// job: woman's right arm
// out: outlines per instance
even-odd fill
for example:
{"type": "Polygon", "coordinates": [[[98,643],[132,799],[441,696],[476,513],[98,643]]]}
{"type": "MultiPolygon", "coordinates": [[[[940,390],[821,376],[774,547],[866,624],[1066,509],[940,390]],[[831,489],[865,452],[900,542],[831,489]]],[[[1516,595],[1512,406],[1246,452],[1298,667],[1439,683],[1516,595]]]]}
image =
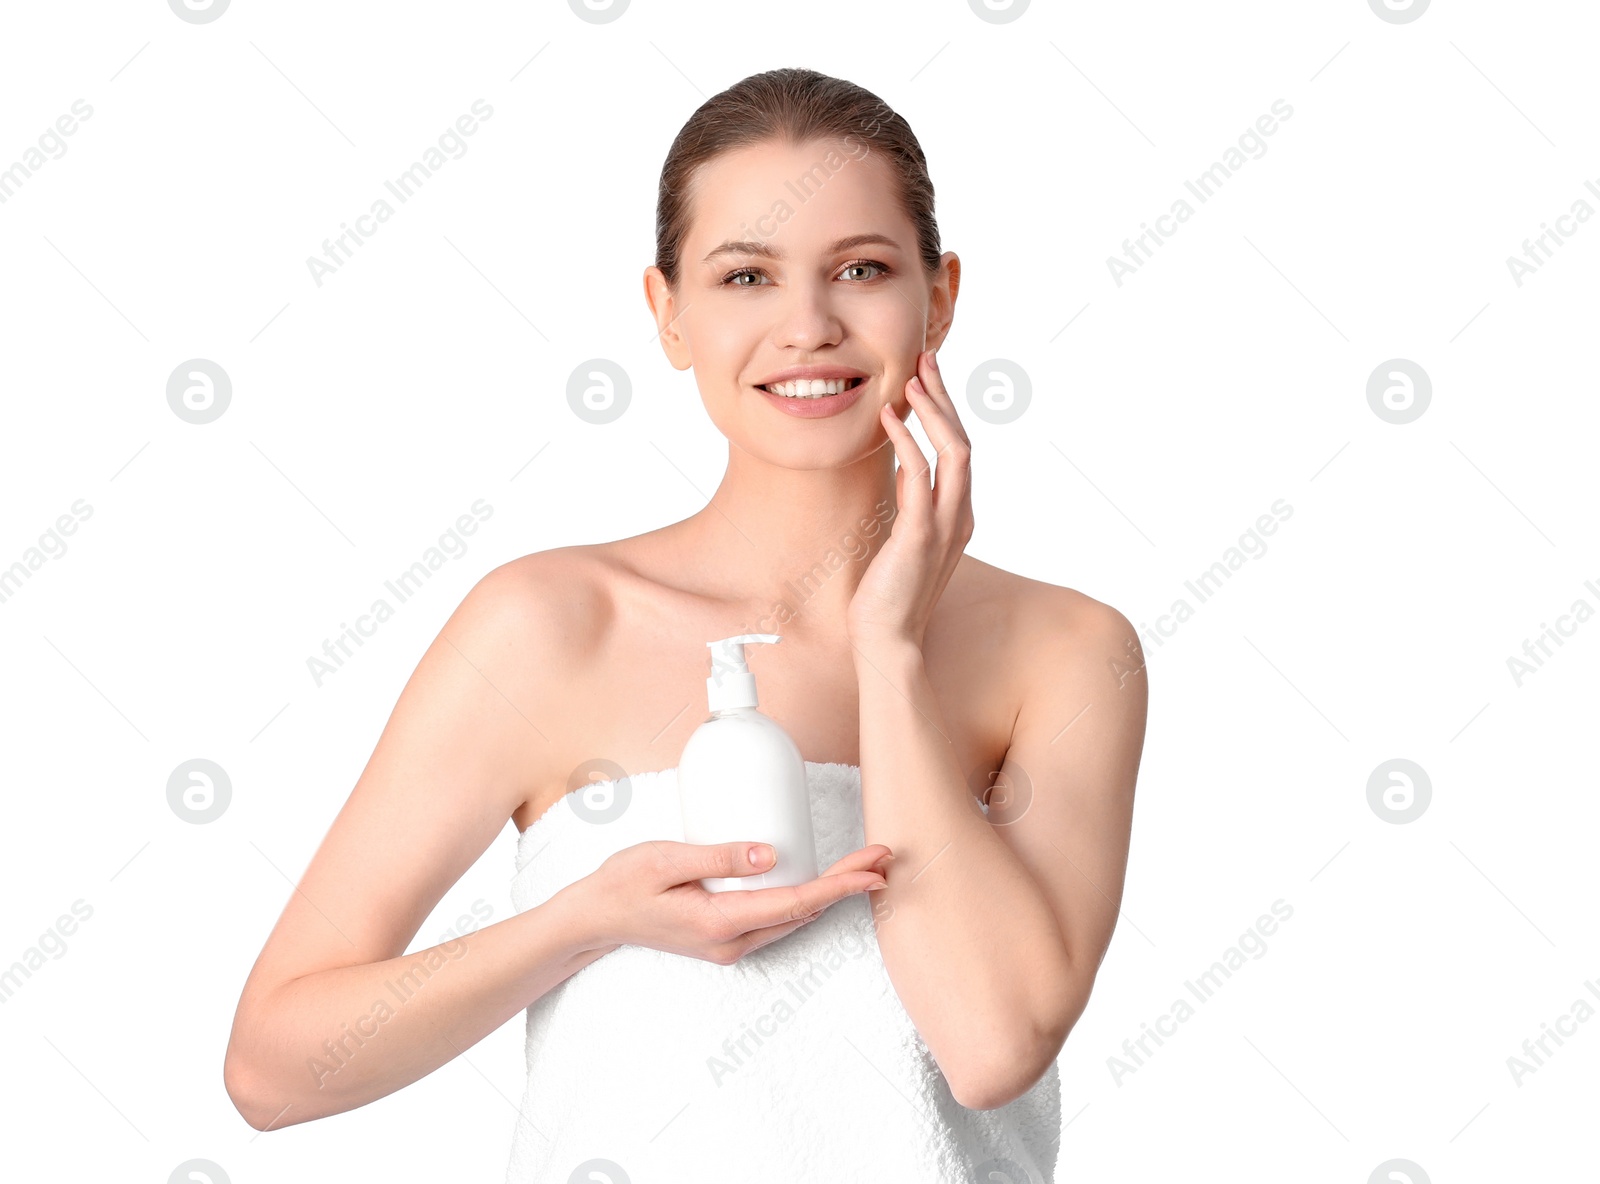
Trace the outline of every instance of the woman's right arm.
{"type": "Polygon", "coordinates": [[[404,688],[361,776],[281,914],[243,989],[224,1061],[224,1084],[238,1111],[257,1130],[286,1126],[361,1106],[415,1081],[470,1047],[576,971],[615,947],[593,927],[587,893],[572,885],[535,908],[426,950],[403,953],[440,898],[489,846],[550,764],[563,662],[551,646],[583,640],[585,622],[553,618],[583,614],[582,602],[533,587],[543,554],[498,567],[473,588],[426,652],[404,688]]]}
{"type": "Polygon", "coordinates": [[[394,1092],[457,1056],[579,969],[625,943],[725,964],[791,933],[843,898],[884,886],[881,843],[851,852],[807,884],[712,895],[698,880],[756,874],[748,842],[699,845],[652,840],[613,852],[598,869],[525,912],[429,949],[402,953],[439,900],[496,837],[556,758],[551,740],[569,726],[562,709],[587,698],[573,689],[590,656],[602,649],[610,614],[601,592],[560,556],[546,551],[495,569],[475,586],[426,652],[405,687],[364,771],[277,922],[243,989],[224,1063],[224,1084],[238,1111],[257,1129],[277,1128],[349,1110],[394,1092]]]}

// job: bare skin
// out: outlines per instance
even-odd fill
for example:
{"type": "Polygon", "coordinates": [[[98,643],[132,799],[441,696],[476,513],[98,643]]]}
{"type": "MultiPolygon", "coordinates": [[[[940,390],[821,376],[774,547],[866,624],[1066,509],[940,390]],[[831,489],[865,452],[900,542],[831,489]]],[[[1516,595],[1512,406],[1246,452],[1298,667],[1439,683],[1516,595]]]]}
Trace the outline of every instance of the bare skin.
{"type": "MultiPolygon", "coordinates": [[[[560,569],[559,583],[582,592],[611,617],[595,648],[561,677],[573,693],[559,721],[535,721],[560,744],[561,756],[541,759],[544,779],[513,816],[522,830],[572,788],[571,775],[586,761],[607,760],[631,772],[673,768],[690,734],[706,717],[707,642],[760,618],[771,606],[760,598],[737,607],[685,583],[687,547],[673,538],[682,530],[676,525],[633,538],[590,547],[568,548],[522,560],[531,587],[538,583],[537,568],[560,569]]],[[[1026,600],[1029,582],[966,555],[947,589],[926,640],[930,667],[963,769],[998,770],[1019,704],[1014,674],[992,647],[1003,638],[1003,624],[1026,600]]],[[[840,620],[819,619],[820,609],[805,609],[774,629],[783,639],[777,647],[751,647],[748,657],[760,691],[761,709],[789,731],[806,760],[859,765],[859,699],[850,643],[840,620]]]]}
{"type": "Polygon", "coordinates": [[[1055,1057],[1084,1004],[1118,916],[1145,708],[1143,664],[1131,626],[1113,609],[1077,592],[1008,573],[963,553],[972,525],[965,467],[970,446],[933,358],[951,323],[961,267],[948,251],[929,274],[882,161],[854,158],[755,251],[715,249],[759,224],[782,180],[802,174],[823,146],[769,143],[726,153],[705,167],[677,286],[649,267],[644,290],[670,363],[694,371],[709,416],[730,442],[728,470],[707,508],[677,523],[620,541],[537,552],[493,570],[471,591],[419,662],[354,789],[285,908],[243,990],[223,1071],[229,1095],[251,1126],[268,1130],[355,1108],[399,1089],[460,1054],[570,975],[625,943],[729,964],[859,891],[894,903],[876,923],[890,978],[963,1104],[990,1109],[1020,1094],[1055,1057]],[[807,759],[861,765],[867,843],[803,887],[709,895],[694,879],[755,873],[744,845],[637,844],[539,906],[432,949],[403,954],[434,905],[511,821],[521,830],[609,762],[633,773],[672,767],[705,712],[706,642],[742,631],[779,632],[782,644],[751,651],[763,709],[787,729],[807,759]],[[841,363],[870,376],[863,397],[828,419],[791,417],[754,386],[790,364],[841,363]],[[998,821],[975,807],[998,781],[997,801],[1027,779],[1031,803],[1025,817],[998,821]],[[941,457],[936,478],[901,422],[915,410],[941,457]],[[400,1002],[385,987],[406,974],[415,988],[400,1002]],[[729,285],[723,276],[741,266],[763,282],[729,285]],[[863,234],[882,240],[839,247],[841,236],[863,234]]]}

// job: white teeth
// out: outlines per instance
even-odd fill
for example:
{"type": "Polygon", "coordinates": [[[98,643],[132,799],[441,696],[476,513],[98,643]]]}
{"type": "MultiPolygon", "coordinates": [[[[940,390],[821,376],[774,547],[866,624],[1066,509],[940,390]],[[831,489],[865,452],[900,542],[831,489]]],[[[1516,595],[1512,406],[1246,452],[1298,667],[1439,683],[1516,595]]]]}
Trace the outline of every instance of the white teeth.
{"type": "Polygon", "coordinates": [[[815,398],[842,393],[857,383],[857,379],[839,379],[835,380],[799,380],[765,385],[763,389],[783,397],[794,398],[815,398]]]}

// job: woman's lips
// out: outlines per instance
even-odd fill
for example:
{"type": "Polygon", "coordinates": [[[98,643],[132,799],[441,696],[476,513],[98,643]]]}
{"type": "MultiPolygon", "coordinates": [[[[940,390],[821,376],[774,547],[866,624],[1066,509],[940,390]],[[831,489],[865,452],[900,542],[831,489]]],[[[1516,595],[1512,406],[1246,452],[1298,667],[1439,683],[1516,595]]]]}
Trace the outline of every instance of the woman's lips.
{"type": "Polygon", "coordinates": [[[813,398],[792,398],[774,394],[761,387],[754,388],[769,402],[785,413],[800,418],[824,418],[842,413],[857,402],[872,380],[868,378],[838,395],[826,395],[813,398]]]}

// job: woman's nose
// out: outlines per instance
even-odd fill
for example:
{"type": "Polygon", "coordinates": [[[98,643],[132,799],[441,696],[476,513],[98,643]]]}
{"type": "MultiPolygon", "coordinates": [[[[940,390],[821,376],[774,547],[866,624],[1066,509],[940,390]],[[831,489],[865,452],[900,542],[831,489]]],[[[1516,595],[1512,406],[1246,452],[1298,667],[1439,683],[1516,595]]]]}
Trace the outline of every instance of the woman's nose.
{"type": "Polygon", "coordinates": [[[825,288],[808,285],[790,288],[785,294],[781,305],[776,333],[779,343],[809,349],[838,342],[841,332],[841,322],[825,288]]]}

